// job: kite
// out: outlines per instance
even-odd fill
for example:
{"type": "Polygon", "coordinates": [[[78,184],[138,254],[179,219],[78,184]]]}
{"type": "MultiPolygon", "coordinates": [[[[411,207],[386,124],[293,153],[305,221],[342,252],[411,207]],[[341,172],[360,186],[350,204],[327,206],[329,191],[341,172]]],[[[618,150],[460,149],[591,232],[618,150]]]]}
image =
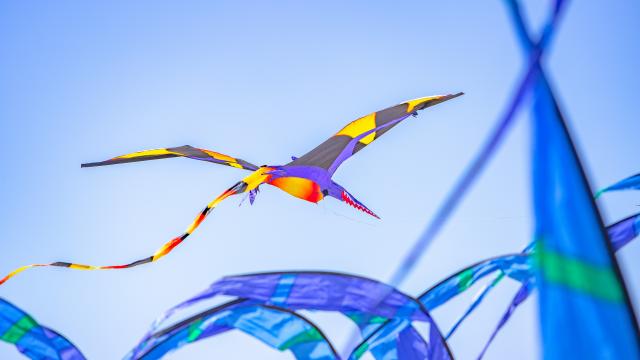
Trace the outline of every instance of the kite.
{"type": "Polygon", "coordinates": [[[624,179],[610,186],[600,190],[596,194],[596,199],[601,195],[606,192],[624,190],[640,190],[640,173],[635,175],[634,175],[624,179]]]}
{"type": "Polygon", "coordinates": [[[257,166],[243,160],[209,150],[197,148],[187,145],[179,147],[149,150],[124,155],[100,162],[82,164],[81,167],[91,167],[168,158],[175,157],[184,157],[251,171],[252,173],[225,191],[206,206],[197,216],[184,233],[166,243],[151,256],[123,265],[101,266],[88,265],[66,262],[56,262],[45,264],[34,264],[23,266],[13,271],[0,280],[0,285],[17,274],[29,268],[51,266],[82,270],[108,270],[129,268],[156,261],[169,253],[191,235],[213,209],[223,200],[233,195],[247,193],[252,204],[262,184],[272,185],[300,199],[316,203],[327,197],[333,197],[367,214],[379,218],[376,214],[359,201],[343,187],[332,180],[334,173],[342,163],[411,115],[416,116],[419,111],[462,95],[462,93],[419,98],[408,101],[365,116],[351,122],[323,143],[299,158],[292,157],[292,161],[286,165],[266,166],[257,166]]]}
{"type": "Polygon", "coordinates": [[[37,323],[33,318],[15,306],[5,300],[0,298],[0,340],[15,345],[20,352],[31,359],[38,360],[83,360],[85,359],[81,352],[66,338],[54,331],[37,323]]]}
{"type": "MultiPolygon", "coordinates": [[[[450,359],[451,355],[435,323],[423,306],[413,298],[377,281],[361,277],[337,273],[319,272],[292,272],[288,273],[264,273],[226,277],[213,284],[205,291],[165,312],[152,326],[150,330],[130,354],[129,359],[137,359],[151,346],[167,348],[163,353],[186,343],[187,333],[185,329],[204,316],[199,314],[179,323],[181,334],[172,340],[156,334],[163,334],[169,330],[161,330],[164,323],[173,318],[177,312],[186,310],[202,302],[220,295],[237,297],[237,301],[248,301],[252,305],[268,306],[289,311],[307,310],[340,312],[358,325],[364,337],[368,336],[389,319],[411,322],[416,321],[426,322],[430,326],[429,341],[425,341],[413,328],[401,332],[396,341],[397,346],[383,349],[379,348],[372,353],[376,359],[387,358],[390,351],[402,352],[402,359],[450,359]],[[387,294],[381,300],[379,294],[387,294]]],[[[289,337],[300,338],[307,337],[300,334],[286,333],[289,337]]],[[[295,355],[300,359],[308,359],[302,351],[295,355]]],[[[275,328],[264,330],[271,333],[279,331],[275,328]]],[[[249,328],[248,333],[257,337],[249,328]]]]}

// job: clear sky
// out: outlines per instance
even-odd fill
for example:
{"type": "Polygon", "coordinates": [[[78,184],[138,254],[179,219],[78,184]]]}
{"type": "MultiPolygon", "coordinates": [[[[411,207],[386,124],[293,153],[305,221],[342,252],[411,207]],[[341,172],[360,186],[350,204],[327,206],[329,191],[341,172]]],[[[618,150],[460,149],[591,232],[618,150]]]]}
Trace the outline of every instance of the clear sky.
{"type": "MultiPolygon", "coordinates": [[[[263,187],[255,205],[238,207],[238,198],[225,201],[184,245],[158,263],[124,271],[82,272],[48,268],[28,271],[0,288],[0,295],[73,340],[90,359],[122,358],[163,310],[196,293],[224,275],[262,271],[305,269],[341,271],[387,280],[495,123],[523,70],[524,62],[502,1],[391,1],[305,1],[183,1],[171,3],[154,1],[4,1],[0,3],[0,113],[1,146],[0,274],[30,262],[70,261],[108,265],[128,262],[148,255],[167,240],[181,233],[206,203],[246,174],[241,171],[182,158],[83,170],[79,165],[138,150],[187,144],[223,152],[259,164],[281,164],[308,151],[354,118],[412,98],[464,90],[465,96],[430,109],[400,125],[347,162],[337,173],[335,179],[382,217],[380,222],[331,199],[315,205],[295,199],[276,189],[263,187]]],[[[640,3],[630,0],[610,2],[572,1],[545,63],[568,118],[595,188],[640,171],[639,155],[640,3]]],[[[531,239],[530,147],[527,111],[522,111],[504,146],[401,289],[415,295],[461,267],[490,256],[518,251],[531,239]]],[[[518,285],[505,282],[449,342],[454,354],[463,359],[475,358],[518,285]]],[[[486,357],[533,359],[539,354],[535,300],[518,310],[486,357]]],[[[186,348],[170,358],[292,359],[236,331],[186,348]]],[[[639,210],[640,194],[628,192],[605,195],[600,205],[609,223],[639,210]]],[[[620,252],[619,258],[636,305],[640,305],[640,245],[636,241],[620,252]]],[[[313,316],[339,347],[353,328],[337,316],[313,316]]],[[[467,295],[433,313],[445,331],[470,300],[467,295]]],[[[526,1],[527,15],[539,26],[548,2],[526,1]]],[[[0,359],[20,358],[11,346],[0,343],[0,359]]]]}

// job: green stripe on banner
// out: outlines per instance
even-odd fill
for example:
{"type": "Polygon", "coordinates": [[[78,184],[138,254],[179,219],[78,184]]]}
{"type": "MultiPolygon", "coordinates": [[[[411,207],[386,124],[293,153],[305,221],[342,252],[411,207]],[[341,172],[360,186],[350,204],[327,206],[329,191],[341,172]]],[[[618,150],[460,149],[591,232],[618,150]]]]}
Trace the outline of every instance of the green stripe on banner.
{"type": "Polygon", "coordinates": [[[370,344],[366,343],[364,345],[359,347],[356,351],[354,355],[356,359],[358,359],[364,355],[368,350],[369,349],[369,345],[370,344]]]}
{"type": "Polygon", "coordinates": [[[563,285],[575,291],[582,292],[601,299],[613,302],[624,302],[623,291],[617,279],[615,272],[609,267],[595,265],[548,250],[542,246],[538,246],[536,253],[537,262],[541,267],[542,273],[546,280],[552,283],[563,285]]]}
{"type": "Polygon", "coordinates": [[[467,269],[458,275],[460,281],[458,285],[459,291],[461,292],[467,289],[470,285],[473,279],[473,277],[474,273],[472,269],[467,269]]]}
{"type": "Polygon", "coordinates": [[[312,328],[308,330],[296,335],[277,348],[280,350],[286,350],[297,344],[308,342],[313,342],[318,341],[323,339],[322,335],[321,335],[316,328],[312,328]]]}
{"type": "Polygon", "coordinates": [[[203,322],[203,320],[201,319],[189,325],[188,332],[189,334],[186,341],[191,342],[197,340],[203,331],[200,327],[203,322]]]}
{"type": "Polygon", "coordinates": [[[15,344],[33,327],[37,326],[37,322],[29,316],[25,315],[17,322],[4,333],[0,338],[0,340],[13,344],[15,344]]]}

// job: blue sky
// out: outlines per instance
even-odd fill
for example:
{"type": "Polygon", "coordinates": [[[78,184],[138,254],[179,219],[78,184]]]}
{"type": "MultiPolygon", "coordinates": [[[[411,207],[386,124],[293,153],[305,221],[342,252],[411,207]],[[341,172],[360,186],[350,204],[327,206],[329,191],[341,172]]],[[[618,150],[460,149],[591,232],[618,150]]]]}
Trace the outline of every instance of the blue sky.
{"type": "MultiPolygon", "coordinates": [[[[331,199],[316,205],[296,200],[273,188],[264,188],[253,207],[233,199],[222,204],[183,246],[158,263],[120,272],[81,272],[46,268],[26,272],[0,288],[0,295],[27,310],[41,322],[67,335],[91,359],[118,359],[130,349],[160,312],[197,292],[224,275],[261,271],[304,269],[344,271],[383,280],[388,278],[489,132],[522,73],[524,63],[503,4],[497,1],[413,2],[342,1],[306,2],[111,1],[1,2],[0,9],[0,108],[2,187],[0,273],[27,263],[63,260],[94,264],[124,263],[148,255],[168,239],[182,232],[199,210],[214,197],[245,175],[242,171],[181,159],[81,170],[79,164],[143,149],[189,144],[222,152],[260,164],[280,164],[309,150],[353,119],[408,99],[463,90],[466,96],[425,111],[401,125],[343,165],[335,179],[382,217],[380,222],[331,199]]],[[[630,0],[613,2],[572,1],[545,63],[566,113],[594,187],[600,187],[638,171],[639,108],[637,102],[640,55],[640,3],[630,0]]],[[[528,113],[523,110],[502,149],[401,289],[415,295],[462,266],[494,255],[518,251],[532,237],[528,113]]],[[[463,359],[476,356],[518,285],[510,283],[499,288],[450,342],[453,353],[463,359]]],[[[487,358],[535,359],[539,355],[535,301],[528,301],[496,340],[487,358]]],[[[212,354],[219,358],[292,359],[239,333],[230,333],[176,352],[171,359],[191,359],[212,354]]],[[[618,193],[605,196],[600,203],[608,223],[639,210],[640,193],[618,193]]],[[[618,255],[635,304],[640,304],[640,269],[632,264],[640,255],[640,245],[633,242],[618,255]]],[[[337,316],[312,315],[340,347],[352,325],[337,316]]],[[[471,298],[462,297],[433,313],[446,330],[471,298]]],[[[527,13],[537,26],[544,17],[546,2],[526,1],[527,13]]],[[[11,346],[0,344],[0,359],[20,358],[11,346]]]]}

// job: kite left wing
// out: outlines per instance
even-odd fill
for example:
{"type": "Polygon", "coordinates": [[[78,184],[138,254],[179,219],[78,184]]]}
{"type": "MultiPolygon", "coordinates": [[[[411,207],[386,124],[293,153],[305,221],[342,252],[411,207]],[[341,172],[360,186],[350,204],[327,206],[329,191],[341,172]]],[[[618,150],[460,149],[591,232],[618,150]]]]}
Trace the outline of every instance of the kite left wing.
{"type": "Polygon", "coordinates": [[[106,161],[81,164],[81,167],[92,167],[126,163],[159,159],[177,157],[184,157],[197,160],[206,161],[214,163],[252,171],[258,170],[258,166],[252,164],[244,160],[236,158],[210,150],[193,147],[188,145],[178,147],[164,148],[140,151],[115,157],[106,161]]]}
{"type": "Polygon", "coordinates": [[[348,124],[333,136],[306,154],[292,161],[288,166],[314,166],[323,168],[332,174],[347,159],[382,135],[396,125],[411,115],[416,114],[418,111],[462,95],[463,93],[426,97],[410,100],[400,104],[362,117],[348,124]]]}

